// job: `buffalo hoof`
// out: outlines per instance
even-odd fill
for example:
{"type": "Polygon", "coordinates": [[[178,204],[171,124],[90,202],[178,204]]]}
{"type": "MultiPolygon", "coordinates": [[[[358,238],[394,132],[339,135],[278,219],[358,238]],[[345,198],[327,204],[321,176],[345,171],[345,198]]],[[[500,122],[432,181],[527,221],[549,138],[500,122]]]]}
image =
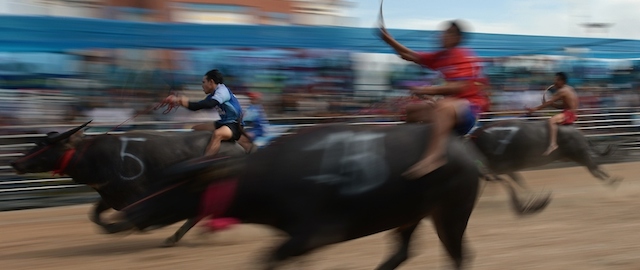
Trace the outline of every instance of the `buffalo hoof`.
{"type": "Polygon", "coordinates": [[[522,215],[529,215],[537,213],[543,210],[550,203],[551,197],[551,191],[547,192],[543,192],[529,196],[529,197],[524,204],[520,205],[519,213],[522,215]]]}
{"type": "Polygon", "coordinates": [[[617,176],[612,176],[607,182],[607,184],[613,188],[617,188],[624,179],[623,177],[617,176]]]}
{"type": "Polygon", "coordinates": [[[114,223],[103,225],[102,227],[107,234],[113,234],[120,233],[124,232],[131,233],[134,226],[130,223],[126,222],[117,222],[119,223],[114,223]]]}
{"type": "Polygon", "coordinates": [[[175,235],[168,237],[163,243],[161,247],[171,247],[175,246],[178,241],[178,240],[175,235]]]}
{"type": "Polygon", "coordinates": [[[274,261],[267,261],[262,269],[265,270],[274,270],[278,268],[279,263],[274,261]]]}

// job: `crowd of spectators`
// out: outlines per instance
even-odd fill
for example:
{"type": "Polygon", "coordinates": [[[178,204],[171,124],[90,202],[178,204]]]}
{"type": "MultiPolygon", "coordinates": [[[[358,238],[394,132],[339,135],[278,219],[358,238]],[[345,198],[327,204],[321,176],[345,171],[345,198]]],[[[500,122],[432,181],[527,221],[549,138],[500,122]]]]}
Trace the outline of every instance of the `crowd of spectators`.
{"type": "MultiPolygon", "coordinates": [[[[254,52],[248,57],[237,52],[218,55],[216,59],[204,59],[196,54],[183,56],[176,66],[169,70],[160,67],[153,58],[139,64],[121,65],[122,61],[105,56],[85,55],[75,55],[76,73],[65,76],[50,76],[43,78],[42,74],[29,73],[27,68],[24,76],[3,76],[0,82],[0,96],[4,101],[0,107],[0,123],[1,127],[27,125],[41,125],[79,122],[92,117],[99,117],[104,122],[117,122],[138,114],[137,120],[173,120],[186,119],[194,116],[184,112],[168,115],[148,109],[154,104],[173,91],[200,98],[202,94],[199,83],[203,72],[211,68],[220,68],[225,75],[227,85],[247,105],[244,94],[250,91],[263,93],[262,103],[269,117],[306,116],[328,116],[370,113],[397,113],[397,108],[391,108],[396,100],[406,95],[408,86],[419,84],[432,84],[441,83],[438,74],[414,66],[394,65],[384,74],[386,83],[375,85],[357,85],[355,66],[348,52],[290,50],[264,56],[254,52]],[[41,79],[36,84],[32,81],[37,78],[41,79]],[[368,92],[367,87],[378,90],[368,92]]],[[[553,81],[553,74],[558,71],[566,71],[570,77],[569,83],[578,91],[582,108],[640,107],[640,64],[636,63],[623,68],[607,68],[581,63],[567,65],[566,61],[544,61],[530,65],[517,65],[518,59],[503,60],[489,59],[485,71],[491,83],[488,89],[492,102],[491,111],[517,111],[540,102],[544,91],[553,81]]],[[[201,113],[200,118],[205,119],[210,115],[201,113]]]]}

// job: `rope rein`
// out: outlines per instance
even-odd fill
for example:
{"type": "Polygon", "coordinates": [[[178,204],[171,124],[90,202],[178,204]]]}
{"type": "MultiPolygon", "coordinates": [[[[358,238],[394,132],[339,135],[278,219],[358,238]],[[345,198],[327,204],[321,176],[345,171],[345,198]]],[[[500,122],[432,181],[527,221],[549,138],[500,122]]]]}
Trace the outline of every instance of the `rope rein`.
{"type": "MultiPolygon", "coordinates": [[[[145,114],[151,112],[151,111],[160,109],[164,107],[168,107],[163,112],[163,114],[167,114],[178,109],[181,105],[176,102],[173,102],[168,99],[170,98],[165,98],[159,103],[152,105],[146,109],[142,111],[137,113],[133,116],[127,119],[121,123],[111,129],[104,134],[107,134],[112,131],[113,131],[127,122],[143,114],[145,114]]],[[[174,96],[174,93],[169,94],[174,96]]]]}

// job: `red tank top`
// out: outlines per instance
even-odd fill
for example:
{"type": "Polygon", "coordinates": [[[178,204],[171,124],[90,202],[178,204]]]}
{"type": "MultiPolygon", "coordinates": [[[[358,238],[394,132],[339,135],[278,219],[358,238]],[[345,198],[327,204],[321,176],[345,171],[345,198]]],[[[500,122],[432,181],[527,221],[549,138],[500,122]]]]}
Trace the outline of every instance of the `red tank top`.
{"type": "Polygon", "coordinates": [[[443,74],[446,81],[468,81],[469,85],[460,93],[454,96],[460,98],[467,99],[471,104],[476,106],[481,112],[489,110],[489,100],[483,90],[484,86],[488,85],[488,81],[482,72],[482,67],[478,58],[468,49],[456,47],[448,50],[444,50],[433,53],[420,53],[420,64],[431,69],[438,71],[443,74]]]}

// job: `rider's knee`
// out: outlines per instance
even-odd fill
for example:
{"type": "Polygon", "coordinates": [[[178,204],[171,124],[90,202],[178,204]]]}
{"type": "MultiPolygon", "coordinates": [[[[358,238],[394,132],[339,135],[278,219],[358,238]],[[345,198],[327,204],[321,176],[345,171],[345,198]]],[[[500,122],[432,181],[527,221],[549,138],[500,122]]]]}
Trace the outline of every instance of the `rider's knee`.
{"type": "Polygon", "coordinates": [[[438,114],[449,113],[455,113],[456,109],[455,103],[448,102],[444,102],[439,104],[438,104],[435,109],[438,114]]]}
{"type": "Polygon", "coordinates": [[[212,139],[218,141],[222,141],[224,136],[221,132],[214,132],[214,135],[213,133],[212,139]]]}
{"type": "Polygon", "coordinates": [[[552,124],[558,125],[562,123],[564,120],[564,116],[560,115],[557,115],[550,118],[549,117],[549,122],[552,124]]]}
{"type": "Polygon", "coordinates": [[[225,129],[221,128],[219,129],[218,129],[214,132],[213,136],[216,140],[221,141],[230,140],[233,136],[233,132],[228,128],[225,129]]]}

